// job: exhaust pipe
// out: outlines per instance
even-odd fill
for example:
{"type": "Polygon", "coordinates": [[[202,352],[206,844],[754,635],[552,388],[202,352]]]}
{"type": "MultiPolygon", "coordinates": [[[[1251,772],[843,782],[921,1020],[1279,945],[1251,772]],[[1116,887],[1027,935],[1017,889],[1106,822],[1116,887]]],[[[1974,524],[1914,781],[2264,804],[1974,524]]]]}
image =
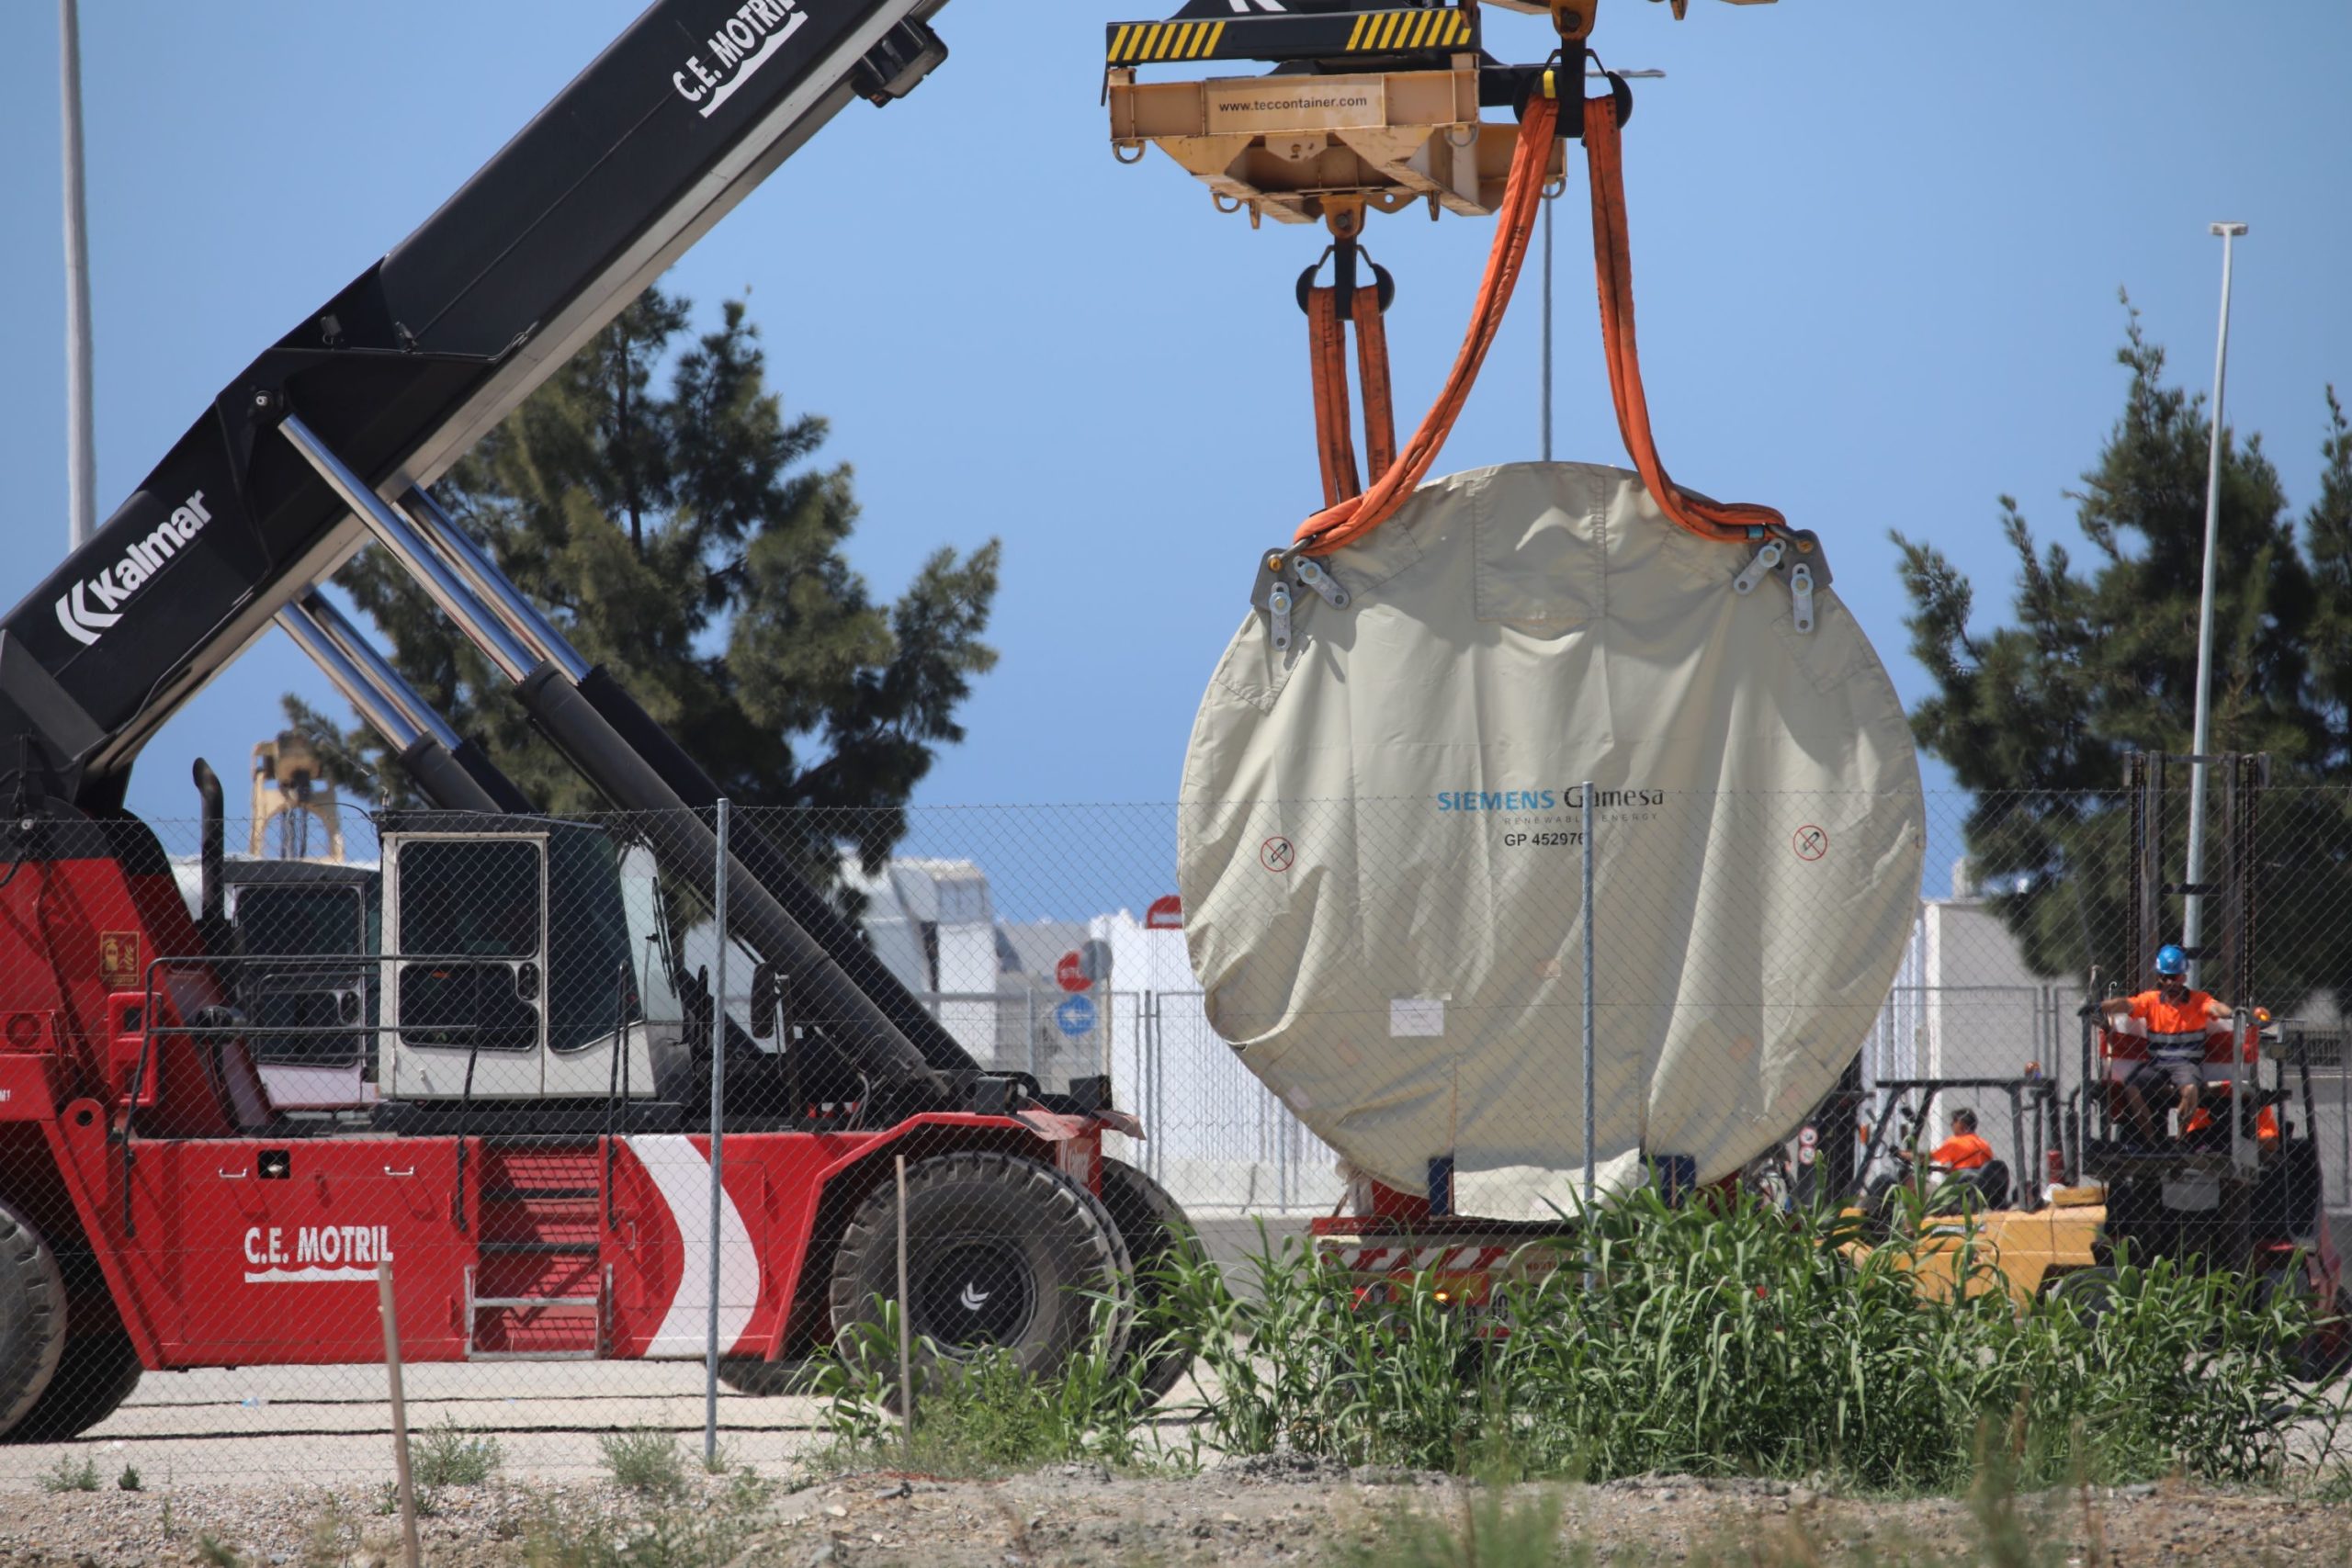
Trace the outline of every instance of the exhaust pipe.
{"type": "Polygon", "coordinates": [[[214,770],[200,757],[194,761],[192,774],[201,800],[199,865],[199,925],[209,949],[215,931],[225,928],[225,799],[223,788],[214,770]]]}

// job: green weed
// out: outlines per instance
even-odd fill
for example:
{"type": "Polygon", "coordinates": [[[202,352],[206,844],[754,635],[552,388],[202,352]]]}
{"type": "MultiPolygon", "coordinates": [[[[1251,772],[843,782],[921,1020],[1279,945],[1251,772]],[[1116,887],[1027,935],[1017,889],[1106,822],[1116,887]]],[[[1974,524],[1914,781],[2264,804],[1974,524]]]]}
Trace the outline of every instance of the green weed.
{"type": "Polygon", "coordinates": [[[1174,1315],[1209,1374],[1196,1409],[1213,1446],[1241,1454],[1284,1449],[1337,1460],[1488,1476],[1601,1480],[1652,1472],[1815,1478],[1874,1491],[1964,1493],[1983,1470],[1984,1424],[1996,1426],[2004,1472],[2017,1486],[2146,1480],[2178,1468],[2205,1481],[2273,1481],[2286,1461],[2288,1428],[2322,1393],[2296,1384],[2294,1348],[2308,1330],[2308,1309],[2235,1277],[2123,1263],[2098,1314],[2044,1300],[2020,1313],[1998,1286],[1971,1293],[1919,1290],[1917,1280],[1928,1248],[1958,1248],[1950,1261],[1962,1277],[1988,1283],[1991,1266],[1968,1235],[1921,1242],[1915,1227],[1866,1248],[1860,1219],[1836,1214],[1785,1215],[1746,1198],[1671,1209],[1646,1190],[1598,1209],[1567,1243],[1532,1243],[1480,1307],[1451,1301],[1428,1279],[1370,1289],[1294,1239],[1252,1259],[1257,1291],[1237,1294],[1213,1265],[1175,1261],[1174,1315]]]}
{"type": "Polygon", "coordinates": [[[52,1469],[39,1476],[39,1483],[44,1492],[54,1494],[80,1492],[97,1492],[100,1488],[100,1476],[94,1461],[85,1460],[77,1464],[66,1456],[60,1456],[52,1469]]]}
{"type": "Polygon", "coordinates": [[[241,1568],[243,1561],[235,1549],[209,1530],[200,1532],[196,1547],[197,1555],[200,1561],[213,1568],[241,1568]]]}
{"type": "MultiPolygon", "coordinates": [[[[426,1483],[412,1475],[415,1509],[419,1517],[436,1517],[441,1513],[445,1496],[441,1487],[426,1483]]],[[[398,1516],[401,1512],[401,1493],[396,1482],[387,1482],[380,1484],[375,1511],[379,1516],[398,1516]]]]}
{"type": "Polygon", "coordinates": [[[601,1436],[599,1445],[606,1470],[619,1487],[650,1498],[673,1498],[684,1495],[689,1487],[688,1459],[672,1433],[646,1427],[637,1427],[601,1436]]]}
{"type": "Polygon", "coordinates": [[[877,1322],[853,1326],[814,1370],[814,1390],[827,1400],[825,1418],[836,1446],[820,1463],[834,1469],[888,1461],[932,1474],[973,1478],[995,1477],[1056,1462],[1092,1461],[1127,1471],[1172,1461],[1144,1435],[1149,1402],[1132,1371],[1140,1358],[1114,1356],[1112,1304],[1097,1303],[1091,1338],[1052,1379],[1033,1378],[1007,1356],[990,1350],[958,1360],[926,1342],[922,1348],[911,1449],[896,1412],[899,1396],[895,1307],[884,1303],[877,1322]]]}
{"type": "MultiPolygon", "coordinates": [[[[728,1487],[688,1502],[675,1494],[660,1498],[641,1517],[617,1519],[603,1510],[549,1502],[534,1515],[523,1533],[522,1560],[533,1568],[718,1568],[734,1562],[781,1561],[758,1548],[758,1539],[773,1490],[748,1471],[739,1471],[728,1487]]],[[[679,1478],[685,1475],[682,1456],[679,1478]]]]}
{"type": "Polygon", "coordinates": [[[411,1440],[412,1473],[419,1488],[454,1485],[477,1485],[488,1480],[499,1470],[503,1459],[502,1445],[492,1437],[463,1429],[447,1418],[411,1440]]]}
{"type": "Polygon", "coordinates": [[[136,1492],[142,1490],[142,1479],[136,1466],[127,1462],[117,1480],[118,1490],[136,1492]]]}

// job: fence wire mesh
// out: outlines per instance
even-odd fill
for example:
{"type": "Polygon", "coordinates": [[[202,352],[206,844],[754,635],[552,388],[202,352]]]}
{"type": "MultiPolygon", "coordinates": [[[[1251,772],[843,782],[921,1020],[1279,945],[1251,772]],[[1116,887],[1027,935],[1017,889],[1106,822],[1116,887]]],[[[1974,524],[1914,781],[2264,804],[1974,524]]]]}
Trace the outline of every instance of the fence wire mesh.
{"type": "MultiPolygon", "coordinates": [[[[1594,901],[1583,895],[1583,817],[1566,798],[1479,799],[1468,839],[1433,833],[1430,801],[730,812],[725,862],[714,815],[541,819],[350,811],[306,836],[228,823],[229,856],[193,821],[41,828],[0,886],[18,939],[0,1043],[0,1484],[30,1484],[67,1445],[100,1444],[155,1475],[375,1483],[390,1474],[380,1270],[394,1281],[411,1424],[494,1434],[512,1470],[557,1477],[600,1468],[599,1435],[640,1426],[699,1437],[715,1338],[718,1430],[738,1460],[780,1461],[817,1438],[794,1372],[848,1334],[888,1335],[901,1300],[919,1346],[996,1345],[1041,1371],[1103,1326],[1091,1298],[1127,1303],[1187,1221],[1220,1259],[1372,1203],[1522,1220],[1569,1192],[1582,1159],[1584,932],[1591,923],[1597,1160],[1622,1183],[1740,1173],[1781,1201],[1863,1201],[1900,1182],[2006,1179],[1985,1202],[2033,1209],[2143,1133],[2115,1113],[2143,1046],[2097,1030],[2086,1008],[2150,990],[2149,957],[2201,905],[2198,983],[2239,1014],[2198,1056],[2207,1139],[2276,1188],[2290,1165],[2332,1196],[2352,1187],[2342,1003],[2352,976],[2352,794],[2284,787],[2215,805],[2205,869],[2185,872],[2188,795],[2177,778],[2143,795],[1931,795],[1896,897],[1857,897],[1885,867],[1840,863],[1845,834],[1896,803],[1643,794],[1596,813],[1594,901]],[[1985,1145],[1950,1152],[1961,1111],[1985,1145]]],[[[2151,1090],[2163,1140],[2199,1137],[2192,1108],[2151,1090]]]]}

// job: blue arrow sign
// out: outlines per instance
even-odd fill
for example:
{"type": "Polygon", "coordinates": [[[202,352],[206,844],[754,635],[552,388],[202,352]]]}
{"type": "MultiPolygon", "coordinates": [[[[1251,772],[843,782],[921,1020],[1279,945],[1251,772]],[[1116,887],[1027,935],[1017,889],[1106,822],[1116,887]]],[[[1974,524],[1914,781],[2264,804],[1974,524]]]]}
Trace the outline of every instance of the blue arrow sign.
{"type": "Polygon", "coordinates": [[[1097,1008],[1091,998],[1082,993],[1070,996],[1054,1010],[1056,1024],[1066,1037],[1076,1039],[1091,1033],[1096,1028],[1097,1008]]]}

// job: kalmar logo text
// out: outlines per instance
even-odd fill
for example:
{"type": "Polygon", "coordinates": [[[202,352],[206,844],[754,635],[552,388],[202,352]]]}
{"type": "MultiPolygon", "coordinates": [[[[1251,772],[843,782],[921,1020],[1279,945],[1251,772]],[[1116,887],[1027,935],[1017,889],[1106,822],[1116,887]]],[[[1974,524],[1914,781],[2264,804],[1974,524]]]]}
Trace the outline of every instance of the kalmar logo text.
{"type": "Polygon", "coordinates": [[[146,537],[132,543],[119,561],[96,576],[74,584],[55,601],[56,616],[66,632],[85,646],[95,646],[106,630],[120,621],[119,608],[142,585],[156,574],[212,520],[201,491],[197,491],[146,537]]]}

